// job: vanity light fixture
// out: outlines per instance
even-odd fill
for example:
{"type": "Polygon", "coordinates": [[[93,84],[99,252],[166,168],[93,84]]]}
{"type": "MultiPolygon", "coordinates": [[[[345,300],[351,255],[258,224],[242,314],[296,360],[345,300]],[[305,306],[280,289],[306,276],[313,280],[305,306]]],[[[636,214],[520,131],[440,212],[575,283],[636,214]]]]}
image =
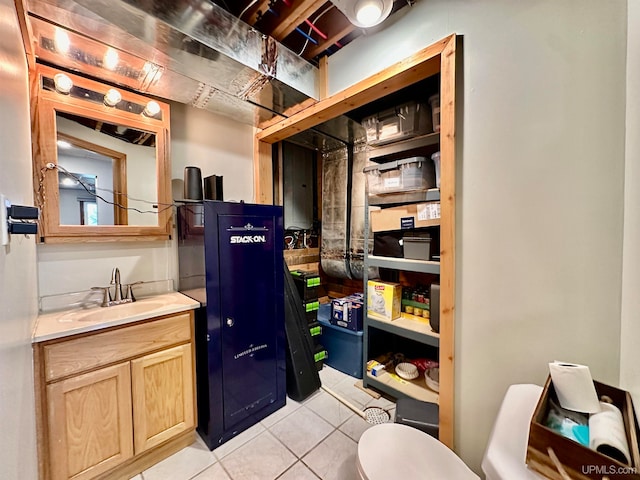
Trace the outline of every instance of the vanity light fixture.
{"type": "Polygon", "coordinates": [[[104,96],[104,104],[110,107],[114,107],[122,100],[122,96],[120,92],[117,90],[112,88],[108,90],[104,96]]]}
{"type": "Polygon", "coordinates": [[[73,86],[73,82],[70,77],[63,73],[59,73],[54,76],[54,80],[55,88],[58,93],[65,94],[69,94],[73,86]]]}
{"type": "Polygon", "coordinates": [[[379,24],[385,20],[391,12],[393,5],[393,0],[331,0],[335,5],[347,18],[354,25],[361,28],[368,28],[379,24]]]}
{"type": "Polygon", "coordinates": [[[159,113],[161,109],[159,104],[156,101],[153,100],[149,101],[144,109],[143,114],[148,117],[153,117],[159,113]]]}

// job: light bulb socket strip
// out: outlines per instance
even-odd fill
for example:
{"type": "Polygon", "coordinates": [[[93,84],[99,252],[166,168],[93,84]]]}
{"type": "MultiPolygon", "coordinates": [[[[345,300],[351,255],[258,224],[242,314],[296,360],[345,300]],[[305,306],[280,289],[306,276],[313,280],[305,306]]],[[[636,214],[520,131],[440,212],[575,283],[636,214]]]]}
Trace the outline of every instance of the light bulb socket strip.
{"type": "Polygon", "coordinates": [[[131,101],[131,97],[124,91],[119,89],[103,86],[107,91],[102,88],[87,88],[82,79],[78,78],[66,73],[57,73],[53,75],[42,76],[42,89],[80,99],[84,101],[102,105],[135,115],[141,115],[147,118],[162,121],[164,114],[161,106],[156,100],[151,100],[141,101],[141,97],[131,101]]]}

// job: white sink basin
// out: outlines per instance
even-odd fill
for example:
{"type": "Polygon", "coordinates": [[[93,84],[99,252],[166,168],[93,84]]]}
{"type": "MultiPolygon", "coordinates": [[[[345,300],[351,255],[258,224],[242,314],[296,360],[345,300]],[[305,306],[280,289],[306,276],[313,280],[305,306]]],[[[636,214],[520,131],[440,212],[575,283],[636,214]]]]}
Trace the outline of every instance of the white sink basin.
{"type": "Polygon", "coordinates": [[[102,322],[117,318],[122,318],[137,315],[143,313],[152,313],[153,311],[166,305],[167,301],[160,301],[151,299],[107,307],[97,307],[86,310],[73,310],[62,313],[58,319],[59,322],[102,322]]]}
{"type": "Polygon", "coordinates": [[[91,332],[105,328],[123,325],[152,318],[186,311],[201,307],[199,302],[177,292],[171,292],[141,299],[136,302],[108,307],[95,307],[88,309],[75,309],[63,311],[44,313],[38,316],[32,340],[34,342],[40,342],[82,333],[91,332]]]}

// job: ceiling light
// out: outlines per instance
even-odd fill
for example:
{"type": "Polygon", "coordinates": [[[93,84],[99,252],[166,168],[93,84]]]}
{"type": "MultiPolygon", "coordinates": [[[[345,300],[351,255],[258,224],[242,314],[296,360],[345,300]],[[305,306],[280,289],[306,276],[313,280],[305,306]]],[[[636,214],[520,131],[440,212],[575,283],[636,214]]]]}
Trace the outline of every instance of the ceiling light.
{"type": "Polygon", "coordinates": [[[110,70],[115,70],[118,64],[119,60],[119,56],[117,51],[112,48],[108,48],[104,55],[103,59],[103,63],[106,68],[110,70]]]}
{"type": "Polygon", "coordinates": [[[69,94],[73,86],[73,82],[70,77],[63,73],[59,73],[54,76],[54,82],[56,91],[62,94],[69,94]]]}
{"type": "Polygon", "coordinates": [[[357,5],[356,10],[356,18],[360,23],[368,25],[372,25],[376,23],[381,16],[382,12],[382,4],[377,1],[368,1],[366,2],[361,2],[357,5]]]}
{"type": "Polygon", "coordinates": [[[331,0],[336,6],[347,18],[350,22],[358,27],[365,28],[374,26],[379,24],[387,18],[391,12],[393,5],[393,0],[331,0]]]}
{"type": "Polygon", "coordinates": [[[161,109],[160,105],[155,101],[151,100],[147,104],[143,112],[144,115],[148,117],[153,117],[159,113],[161,109]]]}
{"type": "Polygon", "coordinates": [[[114,89],[109,89],[105,95],[104,97],[104,101],[105,105],[112,107],[116,106],[122,99],[122,95],[121,94],[118,90],[114,89]]]}

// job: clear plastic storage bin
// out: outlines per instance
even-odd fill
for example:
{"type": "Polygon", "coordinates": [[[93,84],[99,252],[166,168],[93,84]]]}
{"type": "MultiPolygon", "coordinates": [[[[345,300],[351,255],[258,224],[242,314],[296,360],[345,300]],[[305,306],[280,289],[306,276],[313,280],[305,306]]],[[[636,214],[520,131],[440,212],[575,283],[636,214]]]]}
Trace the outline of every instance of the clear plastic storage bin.
{"type": "Polygon", "coordinates": [[[363,120],[362,124],[365,129],[367,138],[367,143],[375,146],[380,145],[433,132],[432,117],[429,107],[425,104],[414,102],[409,102],[381,112],[363,120]]]}
{"type": "Polygon", "coordinates": [[[412,157],[406,159],[394,161],[366,167],[363,170],[366,176],[369,195],[376,195],[392,193],[399,193],[420,190],[426,190],[435,186],[435,176],[434,165],[431,161],[427,161],[426,157],[412,157]]]}

